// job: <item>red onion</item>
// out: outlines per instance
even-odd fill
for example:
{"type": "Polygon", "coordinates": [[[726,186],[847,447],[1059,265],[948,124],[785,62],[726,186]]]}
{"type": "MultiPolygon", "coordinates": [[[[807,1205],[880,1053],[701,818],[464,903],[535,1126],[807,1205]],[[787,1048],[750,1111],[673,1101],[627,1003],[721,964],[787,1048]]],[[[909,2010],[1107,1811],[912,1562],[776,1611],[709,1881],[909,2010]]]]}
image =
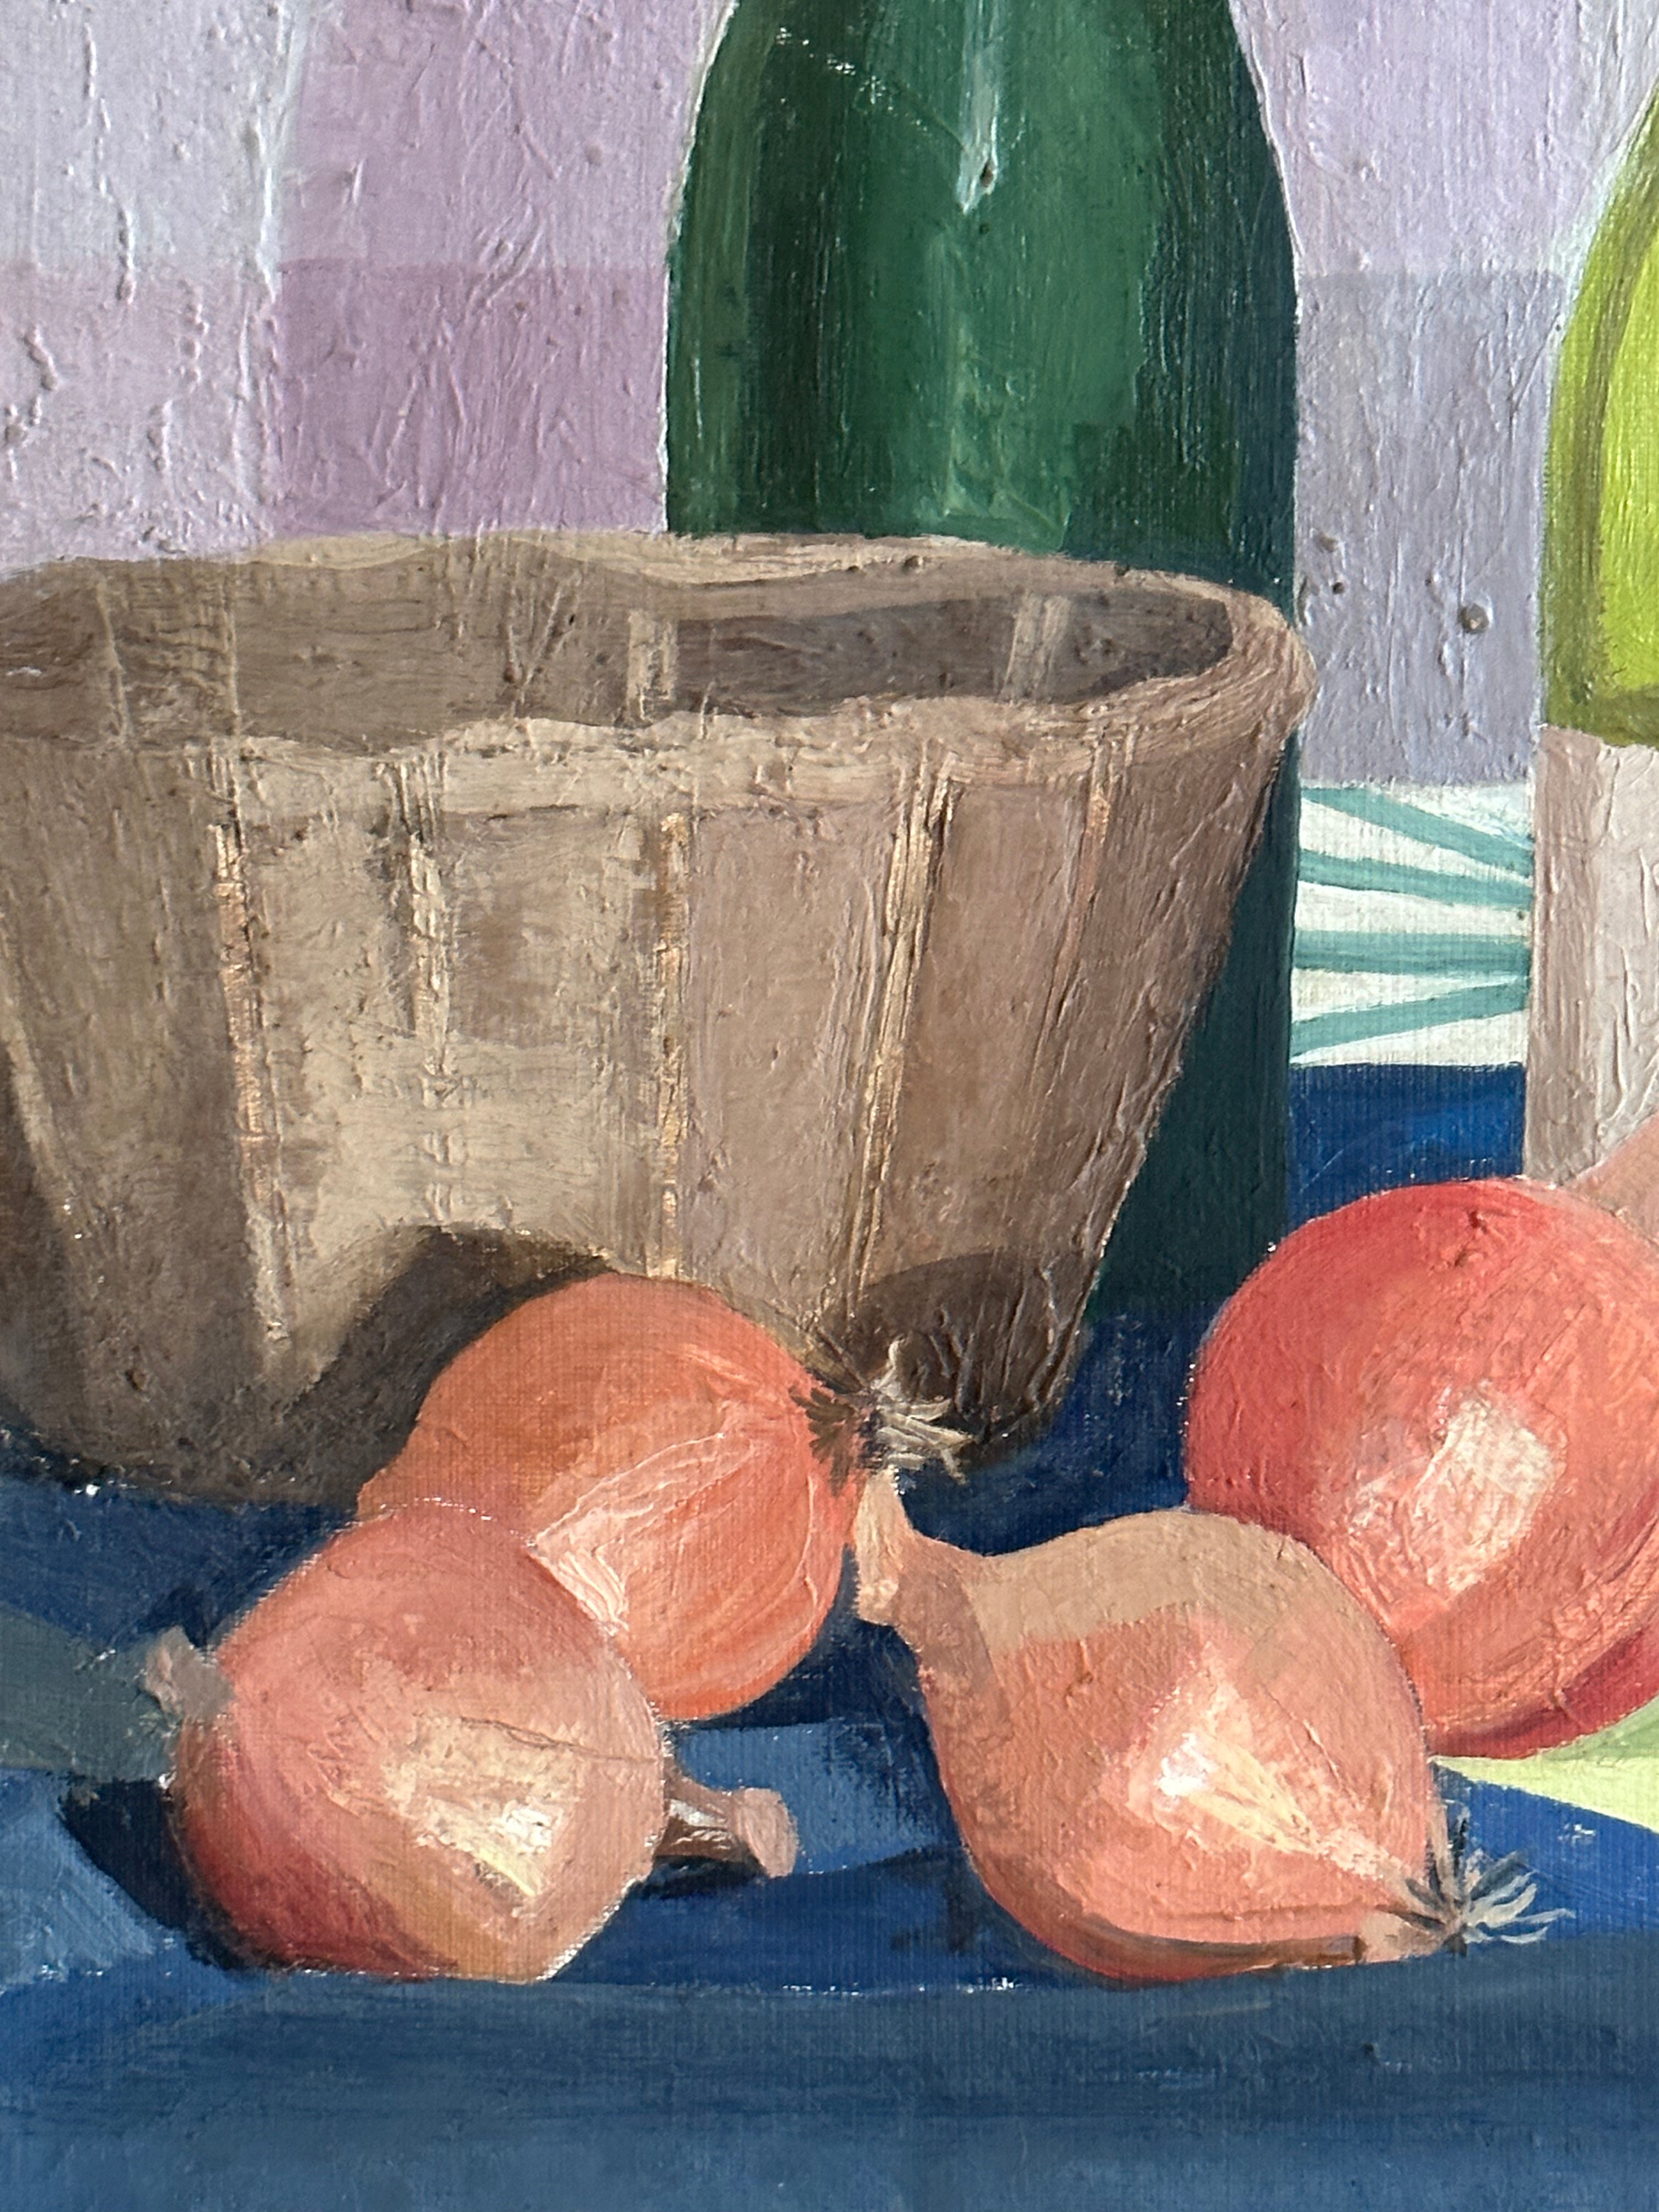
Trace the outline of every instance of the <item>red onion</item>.
{"type": "Polygon", "coordinates": [[[1505,1756],[1559,1742],[1616,1719],[1659,1692],[1659,1251],[1587,1198],[1519,1181],[1492,1181],[1401,1188],[1358,1201],[1297,1231],[1259,1268],[1220,1316],[1195,1367],[1186,1434],[1191,1502],[1292,1534],[1316,1550],[1388,1631],[1419,1693],[1435,1751],[1505,1756]]]}
{"type": "MultiPolygon", "coordinates": [[[[1376,1624],[1304,1547],[1237,1522],[1181,1511],[1137,1516],[1008,1556],[982,1557],[923,1537],[910,1526],[889,1476],[869,1484],[857,1529],[860,1613],[896,1627],[915,1652],[941,1772],[969,1855],[990,1893],[1042,1942],[1079,1965],[1121,1979],[1172,1980],[1267,1967],[1389,1959],[1433,1948],[1471,1916],[1455,1887],[1443,1820],[1410,1686],[1376,1624]]],[[[1520,1910],[1531,1901],[1505,1879],[1495,1911],[1520,1910]]]]}
{"type": "Polygon", "coordinates": [[[793,1830],[771,1792],[719,1793],[678,1784],[648,1705],[608,1637],[509,1533],[461,1510],[419,1505],[338,1534],[252,1609],[215,1652],[216,1672],[170,1650],[155,1686],[193,1709],[180,1730],[173,1790],[185,1858],[249,1949],[270,1962],[410,1978],[447,1974],[527,1981],[555,1972],[603,1923],[654,1856],[747,1856],[781,1873],[793,1862],[793,1830]]]}
{"type": "Polygon", "coordinates": [[[658,1712],[678,1720],[729,1711],[772,1686],[809,1649],[834,1599],[857,1496],[854,1453],[821,1384],[767,1334],[705,1289],[677,1282],[604,1274],[531,1300],[477,1339],[436,1380],[403,1453],[366,1486],[358,1508],[363,1516],[424,1498],[474,1506],[519,1530],[548,1566],[611,1632],[658,1712]]]}

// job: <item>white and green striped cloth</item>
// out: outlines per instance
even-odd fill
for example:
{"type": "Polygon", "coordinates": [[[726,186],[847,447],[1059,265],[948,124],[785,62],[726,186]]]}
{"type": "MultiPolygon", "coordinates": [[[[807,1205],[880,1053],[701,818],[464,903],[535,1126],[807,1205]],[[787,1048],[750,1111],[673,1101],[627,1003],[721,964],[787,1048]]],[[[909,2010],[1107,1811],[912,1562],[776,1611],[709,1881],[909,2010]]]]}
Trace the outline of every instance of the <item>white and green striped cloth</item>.
{"type": "Polygon", "coordinates": [[[1395,785],[1304,787],[1292,987],[1292,1062],[1305,1066],[1364,1061],[1497,1066],[1525,1060],[1532,861],[1530,788],[1524,785],[1454,787],[1395,785]]]}

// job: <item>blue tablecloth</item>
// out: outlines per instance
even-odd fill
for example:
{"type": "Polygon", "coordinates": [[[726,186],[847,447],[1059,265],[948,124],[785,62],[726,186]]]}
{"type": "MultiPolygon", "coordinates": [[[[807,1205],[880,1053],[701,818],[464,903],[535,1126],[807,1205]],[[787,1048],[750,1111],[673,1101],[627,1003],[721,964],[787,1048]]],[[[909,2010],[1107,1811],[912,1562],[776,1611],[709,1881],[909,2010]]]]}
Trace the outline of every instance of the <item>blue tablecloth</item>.
{"type": "MultiPolygon", "coordinates": [[[[744,2212],[752,2205],[828,2212],[1115,2206],[1267,2212],[1306,2197],[1323,2206],[1541,2212],[1659,2206],[1659,1837],[1510,1790],[1461,1784],[1475,1841],[1493,1856],[1520,1850],[1562,1919],[1535,1948],[1496,1946],[1396,1967],[1129,1992],[1097,1984],[1040,1949],[986,1898],[954,1838],[905,1655],[842,1604],[812,1656],[772,1696],[734,1721],[687,1733],[682,1756],[707,1781],[767,1783],[786,1793],[803,1833],[800,1869],[773,1884],[705,1869],[659,1873],[557,1981],[527,1990],[249,1973],[218,1955],[169,1851],[155,1794],[139,1784],[90,1791],[45,1774],[0,1775],[0,2202],[49,2212],[744,2212]]],[[[177,1621],[203,1638],[327,1532],[326,1516],[295,1507],[234,1512],[66,1486],[18,1439],[0,1471],[0,1599],[115,1645],[177,1621]]],[[[936,1531],[994,1549],[1177,1498],[1180,1387],[1206,1316],[1102,1316],[1061,1418],[1048,1435],[962,1491],[923,1485],[915,1510],[936,1531]]],[[[1341,1069],[1298,1071],[1291,1146],[1296,1212],[1311,1214],[1387,1182],[1516,1167],[1521,1094],[1516,1070],[1341,1069]]]]}

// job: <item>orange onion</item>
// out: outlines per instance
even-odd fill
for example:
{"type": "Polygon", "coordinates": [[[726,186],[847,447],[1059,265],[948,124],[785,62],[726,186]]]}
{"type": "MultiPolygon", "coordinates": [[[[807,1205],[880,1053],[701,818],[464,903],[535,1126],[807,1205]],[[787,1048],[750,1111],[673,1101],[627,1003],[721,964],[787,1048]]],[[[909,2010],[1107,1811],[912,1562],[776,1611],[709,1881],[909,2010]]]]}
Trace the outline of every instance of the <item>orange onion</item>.
{"type": "Polygon", "coordinates": [[[778,1873],[793,1862],[793,1830],[771,1792],[678,1791],[656,1719],[619,1653],[590,1616],[510,1534],[464,1511],[420,1505],[342,1532],[260,1601],[206,1661],[170,1644],[155,1670],[157,1694],[188,1709],[179,1735],[172,1787],[176,1826],[185,1860],[250,1952],[267,1962],[409,1978],[450,1975],[526,1981],[552,1974],[602,1925],[661,1848],[667,1856],[747,1856],[778,1873]]]}
{"type": "Polygon", "coordinates": [[[1504,1875],[1473,1908],[1461,1894],[1413,1696],[1398,1662],[1373,1621],[1307,1549],[1259,1529],[1182,1510],[1152,1513],[1073,1533],[1018,1554],[982,1557],[922,1536],[910,1524],[889,1475],[868,1485],[856,1533],[860,1613],[894,1626],[915,1651],[942,1778],[970,1860],[991,1894],[1039,1940],[1075,1963],[1121,1980],[1170,1981],[1292,1964],[1320,1966],[1400,1957],[1437,1946],[1485,1911],[1514,1914],[1530,1904],[1530,1892],[1504,1875]]]}
{"type": "Polygon", "coordinates": [[[1401,1188],[1360,1200],[1297,1230],[1256,1272],[1222,1312],[1195,1364],[1186,1429],[1190,1501],[1290,1534],[1310,1546],[1372,1612],[1395,1644],[1423,1706],[1431,1747],[1450,1754],[1519,1755],[1611,1723],[1659,1693],[1659,1250],[1589,1198],[1516,1179],[1401,1188]]]}
{"type": "Polygon", "coordinates": [[[836,1592],[857,1492],[849,1420],[837,1424],[823,1387],[769,1335],[706,1289],[678,1282],[608,1273],[532,1298],[473,1341],[435,1381],[403,1452],[363,1490],[360,1516],[432,1498],[472,1506],[516,1528],[540,1559],[610,1631],[658,1712],[689,1721],[729,1711],[769,1690],[811,1647],[836,1592]]]}

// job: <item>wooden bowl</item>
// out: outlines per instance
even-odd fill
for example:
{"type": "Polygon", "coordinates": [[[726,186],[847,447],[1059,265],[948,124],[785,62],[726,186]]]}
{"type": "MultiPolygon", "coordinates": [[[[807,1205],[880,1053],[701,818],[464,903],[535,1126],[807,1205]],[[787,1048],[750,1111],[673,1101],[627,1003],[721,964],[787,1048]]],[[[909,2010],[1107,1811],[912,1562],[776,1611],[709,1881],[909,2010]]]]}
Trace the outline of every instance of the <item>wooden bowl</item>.
{"type": "Polygon", "coordinates": [[[0,585],[0,797],[8,830],[0,885],[0,1389],[51,1443],[205,1494],[346,1492],[395,1446],[432,1371],[482,1316],[567,1270],[604,1264],[702,1280],[820,1361],[906,1364],[985,1435],[1040,1413],[1061,1382],[1088,1285],[1215,969],[1275,764],[1311,693],[1305,652],[1264,603],[1205,584],[947,542],[515,537],[465,541],[356,540],[278,545],[243,559],[61,565],[0,585]]]}

